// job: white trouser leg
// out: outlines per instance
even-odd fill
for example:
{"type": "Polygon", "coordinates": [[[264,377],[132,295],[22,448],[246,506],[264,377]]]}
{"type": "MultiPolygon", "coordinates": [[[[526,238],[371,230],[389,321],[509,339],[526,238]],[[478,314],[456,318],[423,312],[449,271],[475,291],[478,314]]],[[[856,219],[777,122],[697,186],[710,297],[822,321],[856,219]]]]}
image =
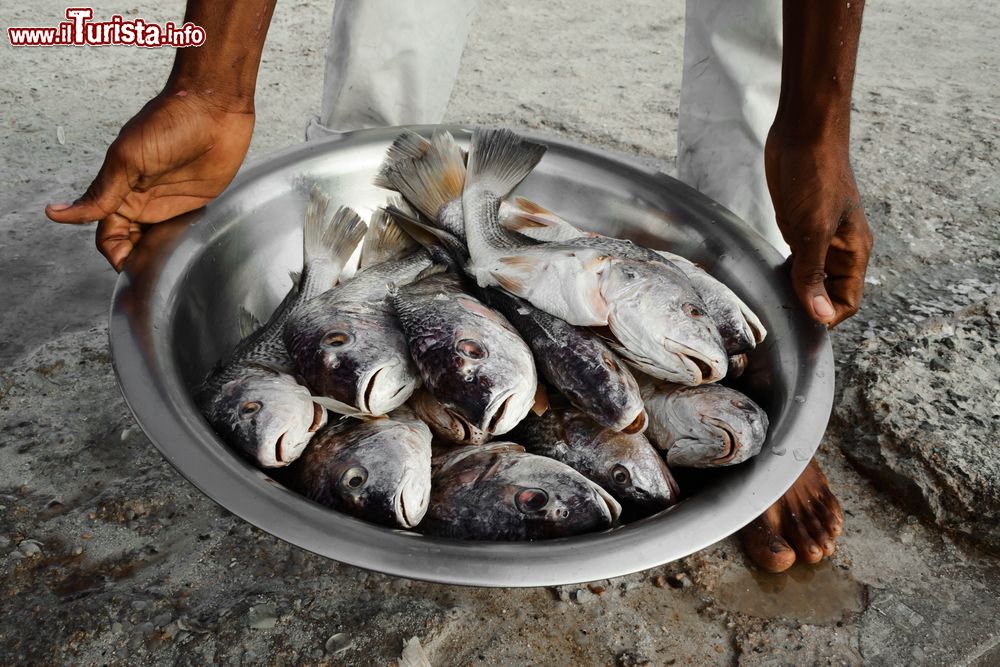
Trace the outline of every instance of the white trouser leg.
{"type": "Polygon", "coordinates": [[[320,115],[312,119],[306,129],[306,139],[319,138],[333,133],[371,127],[410,124],[431,124],[441,122],[457,74],[464,45],[478,5],[478,0],[336,0],[326,59],[324,93],[320,115]]]}
{"type": "Polygon", "coordinates": [[[759,232],[786,257],[789,251],[778,230],[766,181],[763,154],[766,137],[776,111],[780,86],[781,42],[781,0],[687,0],[683,74],[679,111],[678,146],[678,178],[731,210],[759,232]]]}

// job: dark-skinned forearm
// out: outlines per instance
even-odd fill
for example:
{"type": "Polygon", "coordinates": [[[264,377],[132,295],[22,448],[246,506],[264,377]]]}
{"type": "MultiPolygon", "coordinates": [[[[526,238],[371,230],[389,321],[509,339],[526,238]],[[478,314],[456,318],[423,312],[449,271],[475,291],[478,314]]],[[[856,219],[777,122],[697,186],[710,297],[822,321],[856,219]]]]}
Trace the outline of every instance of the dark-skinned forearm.
{"type": "Polygon", "coordinates": [[[835,142],[846,148],[849,143],[851,96],[865,0],[786,0],[783,4],[783,45],[781,90],[774,128],[788,139],[807,142],[835,142]]]}
{"type": "Polygon", "coordinates": [[[207,36],[202,46],[178,49],[166,89],[170,94],[197,94],[209,99],[215,99],[228,110],[253,112],[254,93],[261,55],[276,0],[188,0],[185,20],[203,27],[207,36]]]}

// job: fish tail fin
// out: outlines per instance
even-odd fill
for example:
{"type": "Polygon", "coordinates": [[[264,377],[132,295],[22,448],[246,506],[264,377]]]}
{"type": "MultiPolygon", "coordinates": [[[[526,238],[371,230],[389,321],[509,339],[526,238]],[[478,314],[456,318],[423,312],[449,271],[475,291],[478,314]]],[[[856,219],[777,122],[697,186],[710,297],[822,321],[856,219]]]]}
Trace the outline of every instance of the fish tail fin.
{"type": "Polygon", "coordinates": [[[366,233],[367,225],[355,211],[348,207],[340,207],[333,216],[328,218],[329,198],[317,188],[312,188],[304,222],[303,252],[304,258],[303,277],[300,290],[305,298],[331,288],[337,282],[345,265],[366,233]]]}
{"type": "Polygon", "coordinates": [[[449,132],[436,131],[432,137],[429,147],[416,157],[401,159],[387,168],[381,180],[387,183],[422,213],[432,220],[436,219],[441,208],[449,202],[460,198],[465,184],[466,171],[464,159],[461,150],[449,132]]]}
{"type": "Polygon", "coordinates": [[[507,129],[478,129],[474,132],[468,159],[466,187],[479,186],[500,197],[505,197],[531,172],[541,159],[546,150],[545,146],[525,139],[507,129]]]}
{"type": "Polygon", "coordinates": [[[411,210],[396,203],[390,202],[385,209],[397,222],[400,228],[418,243],[425,248],[435,262],[448,265],[464,265],[468,259],[468,253],[464,244],[453,235],[446,231],[426,224],[411,210]]]}
{"type": "Polygon", "coordinates": [[[431,146],[431,142],[412,130],[404,130],[393,142],[387,150],[386,156],[374,180],[375,186],[387,189],[395,189],[387,177],[389,170],[394,166],[406,160],[419,159],[431,146]]]}
{"type": "Polygon", "coordinates": [[[378,264],[401,257],[417,247],[417,244],[384,209],[378,208],[372,215],[366,235],[363,242],[359,263],[359,270],[378,264]]]}

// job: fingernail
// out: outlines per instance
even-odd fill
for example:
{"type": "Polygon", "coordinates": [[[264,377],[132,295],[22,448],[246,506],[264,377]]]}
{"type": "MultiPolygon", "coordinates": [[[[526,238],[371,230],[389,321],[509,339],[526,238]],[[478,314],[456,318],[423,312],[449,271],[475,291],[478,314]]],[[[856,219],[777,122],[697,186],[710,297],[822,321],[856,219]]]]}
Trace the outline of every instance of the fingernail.
{"type": "Polygon", "coordinates": [[[834,316],[835,312],[831,302],[826,296],[821,295],[813,296],[813,308],[818,317],[824,320],[830,319],[834,316]]]}
{"type": "Polygon", "coordinates": [[[55,211],[61,211],[70,208],[72,205],[68,203],[58,203],[54,204],[49,204],[50,210],[55,211]]]}

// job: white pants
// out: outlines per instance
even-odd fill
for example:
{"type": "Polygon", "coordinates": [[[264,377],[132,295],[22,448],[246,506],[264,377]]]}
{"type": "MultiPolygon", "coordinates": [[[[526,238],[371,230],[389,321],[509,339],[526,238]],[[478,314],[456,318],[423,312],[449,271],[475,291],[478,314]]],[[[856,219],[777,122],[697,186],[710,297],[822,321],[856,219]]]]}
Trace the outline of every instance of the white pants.
{"type": "MultiPolygon", "coordinates": [[[[682,88],[679,105],[677,177],[736,213],[787,256],[788,250],[777,228],[765,177],[763,148],[776,109],[780,84],[781,38],[781,0],[687,0],[682,88]]],[[[308,123],[307,140],[360,128],[412,124],[435,124],[441,122],[457,74],[464,46],[479,0],[423,0],[414,3],[395,0],[337,0],[334,10],[330,42],[327,52],[323,100],[320,115],[308,123]]]]}

